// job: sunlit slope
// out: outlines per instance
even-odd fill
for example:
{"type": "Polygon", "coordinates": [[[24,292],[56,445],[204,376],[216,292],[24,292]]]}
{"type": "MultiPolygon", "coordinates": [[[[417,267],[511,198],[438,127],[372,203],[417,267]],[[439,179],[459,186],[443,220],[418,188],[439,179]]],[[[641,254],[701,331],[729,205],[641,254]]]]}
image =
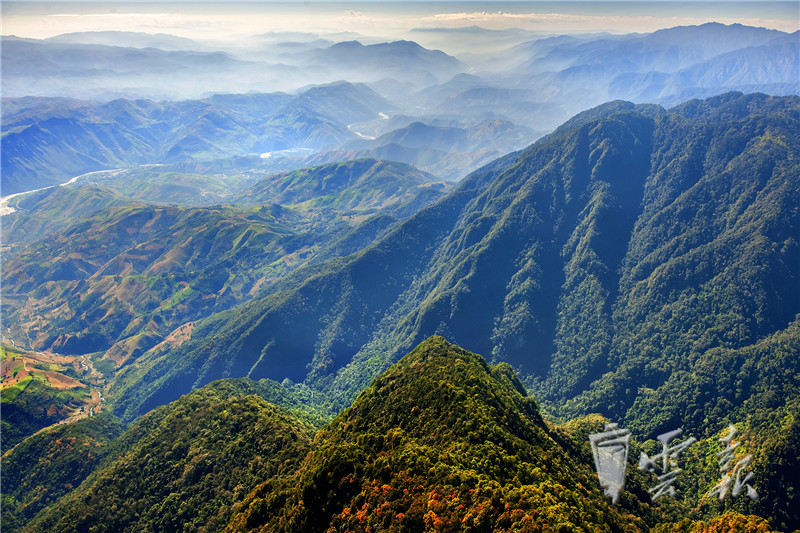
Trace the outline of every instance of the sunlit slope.
{"type": "Polygon", "coordinates": [[[483,358],[448,343],[439,336],[426,340],[362,392],[352,406],[316,435],[311,453],[289,487],[276,489],[274,482],[257,487],[238,508],[228,531],[521,531],[543,529],[583,531],[647,531],[644,521],[630,513],[630,509],[642,510],[632,497],[616,509],[606,500],[579,445],[570,436],[543,423],[533,399],[527,397],[509,365],[489,366],[483,358]]]}
{"type": "Polygon", "coordinates": [[[238,197],[237,202],[249,204],[279,204],[292,207],[305,212],[329,211],[333,215],[355,216],[369,214],[382,207],[409,201],[426,186],[441,190],[445,190],[445,184],[432,175],[406,164],[365,158],[352,161],[314,166],[290,172],[278,173],[260,180],[238,197]]]}
{"type": "Polygon", "coordinates": [[[7,234],[14,245],[3,271],[6,321],[13,335],[34,347],[74,354],[103,353],[119,365],[164,341],[176,328],[251,298],[288,272],[317,258],[331,258],[363,248],[403,219],[442,196],[448,186],[408,165],[370,160],[326,165],[265,178],[239,199],[248,206],[185,207],[170,205],[151,205],[124,199],[108,189],[91,186],[57,188],[26,195],[19,211],[8,216],[7,234]]]}
{"type": "Polygon", "coordinates": [[[153,367],[153,378],[129,382],[120,392],[126,406],[167,392],[153,383],[169,383],[180,374],[185,383],[209,380],[223,371],[310,382],[335,392],[340,406],[382,369],[429,334],[439,333],[465,347],[517,366],[553,406],[575,414],[591,409],[622,416],[637,398],[637,385],[652,386],[714,348],[743,348],[787,327],[800,309],[797,291],[798,231],[797,98],[733,94],[704,101],[693,101],[672,110],[616,102],[584,113],[535,145],[469,177],[450,196],[425,209],[371,247],[310,275],[302,272],[284,285],[283,292],[205,321],[201,333],[153,367]]]}

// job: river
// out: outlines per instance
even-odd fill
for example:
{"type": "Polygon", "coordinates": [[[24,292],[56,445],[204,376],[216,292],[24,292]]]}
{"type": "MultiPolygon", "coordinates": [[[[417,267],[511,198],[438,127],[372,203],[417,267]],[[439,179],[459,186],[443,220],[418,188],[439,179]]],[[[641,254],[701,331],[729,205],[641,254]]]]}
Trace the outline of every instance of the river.
{"type": "Polygon", "coordinates": [[[59,186],[64,186],[72,184],[81,178],[96,174],[112,172],[117,173],[122,171],[124,169],[105,169],[107,170],[102,170],[85,173],[74,177],[67,181],[58,185],[54,185],[38,189],[17,193],[2,197],[0,197],[0,216],[8,215],[18,210],[25,210],[19,204],[21,197],[13,207],[10,202],[15,198],[25,195],[53,188],[59,186]]]}

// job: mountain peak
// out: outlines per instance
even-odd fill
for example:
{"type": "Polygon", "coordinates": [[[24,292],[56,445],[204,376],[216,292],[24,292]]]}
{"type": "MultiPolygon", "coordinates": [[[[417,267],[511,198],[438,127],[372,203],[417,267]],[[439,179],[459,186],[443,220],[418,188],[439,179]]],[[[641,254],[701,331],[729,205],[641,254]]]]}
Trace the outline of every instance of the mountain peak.
{"type": "Polygon", "coordinates": [[[404,47],[412,49],[422,49],[423,47],[417,43],[413,41],[405,40],[397,40],[387,44],[394,46],[404,47]]]}
{"type": "Polygon", "coordinates": [[[362,43],[356,40],[349,41],[345,41],[333,44],[328,48],[334,50],[344,50],[362,48],[366,47],[362,43]]]}
{"type": "MultiPolygon", "coordinates": [[[[433,335],[422,342],[411,352],[402,358],[393,369],[400,371],[418,365],[448,365],[463,362],[482,368],[485,372],[489,372],[489,366],[483,357],[468,351],[454,344],[450,343],[443,337],[439,335],[433,335]]],[[[386,373],[391,373],[391,369],[386,373]]]]}
{"type": "MultiPolygon", "coordinates": [[[[575,460],[565,448],[572,446],[543,422],[532,400],[514,390],[507,378],[508,366],[491,367],[482,357],[447,342],[440,336],[429,337],[372,383],[351,406],[315,436],[315,447],[296,476],[297,484],[281,494],[266,496],[272,501],[286,502],[279,510],[258,502],[268,491],[259,488],[239,507],[243,513],[234,517],[230,531],[362,531],[366,529],[413,531],[501,530],[511,517],[524,515],[526,509],[536,509],[536,524],[546,529],[568,521],[587,530],[597,530],[601,521],[619,526],[627,521],[603,499],[589,465],[575,460]],[[578,501],[591,512],[580,513],[564,503],[578,501]],[[520,483],[527,486],[524,494],[509,492],[520,483]]],[[[631,531],[643,530],[637,518],[631,531]]]]}
{"type": "Polygon", "coordinates": [[[449,442],[473,441],[477,443],[497,439],[497,444],[511,447],[516,439],[532,442],[541,442],[548,430],[533,399],[527,396],[509,365],[492,366],[481,356],[449,342],[440,336],[434,335],[421,342],[409,353],[375,380],[325,431],[340,438],[344,433],[364,431],[383,433],[399,428],[408,435],[431,445],[449,442]],[[503,437],[497,437],[497,430],[503,433],[503,437]]]}

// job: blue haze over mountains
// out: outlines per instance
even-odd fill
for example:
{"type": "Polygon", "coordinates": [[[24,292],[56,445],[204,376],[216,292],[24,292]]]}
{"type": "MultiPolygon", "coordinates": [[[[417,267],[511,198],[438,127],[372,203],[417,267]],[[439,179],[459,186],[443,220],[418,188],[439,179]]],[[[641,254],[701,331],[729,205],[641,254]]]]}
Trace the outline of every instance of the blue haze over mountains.
{"type": "Polygon", "coordinates": [[[408,41],[368,44],[353,40],[334,43],[309,34],[292,34],[293,42],[280,42],[280,33],[269,37],[259,52],[217,51],[191,40],[164,35],[107,32],[72,34],[41,40],[3,37],[3,126],[2,183],[4,194],[42,188],[86,172],[129,165],[220,159],[271,153],[268,168],[282,170],[350,158],[374,157],[411,163],[444,179],[455,180],[508,151],[521,148],[581,110],[614,99],[674,105],[689,98],[710,96],[729,90],[791,95],[800,91],[798,35],[760,28],[710,23],[702,26],[665,29],[650,34],[545,36],[516,31],[505,32],[514,40],[530,40],[493,52],[491,64],[475,60],[475,67],[437,50],[430,50],[408,41]],[[310,84],[333,83],[326,89],[301,87],[310,84]],[[223,93],[253,93],[237,99],[223,93]],[[80,101],[51,100],[64,97],[80,101]]]}

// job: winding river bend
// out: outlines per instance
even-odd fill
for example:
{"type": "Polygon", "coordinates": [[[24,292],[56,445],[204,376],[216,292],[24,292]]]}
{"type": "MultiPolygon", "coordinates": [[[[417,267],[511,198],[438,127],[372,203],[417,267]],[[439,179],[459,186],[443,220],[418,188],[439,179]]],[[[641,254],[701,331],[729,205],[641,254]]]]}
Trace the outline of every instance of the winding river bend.
{"type": "Polygon", "coordinates": [[[110,173],[114,175],[125,169],[107,169],[85,173],[74,177],[67,181],[58,185],[54,185],[38,189],[16,193],[6,196],[0,197],[0,216],[7,215],[19,210],[25,210],[19,204],[22,196],[32,193],[38,192],[60,186],[67,186],[83,178],[94,175],[106,173],[110,173]],[[13,206],[11,201],[17,199],[13,206]]]}

